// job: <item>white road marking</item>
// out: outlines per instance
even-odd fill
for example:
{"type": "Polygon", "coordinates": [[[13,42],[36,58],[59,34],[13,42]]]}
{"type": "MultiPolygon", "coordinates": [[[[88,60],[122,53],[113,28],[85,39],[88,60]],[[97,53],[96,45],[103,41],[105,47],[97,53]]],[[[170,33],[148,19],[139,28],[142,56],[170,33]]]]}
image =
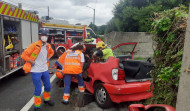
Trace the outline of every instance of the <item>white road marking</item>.
{"type": "MultiPolygon", "coordinates": [[[[27,111],[31,108],[34,103],[34,98],[33,96],[30,100],[20,111],[27,111]]],[[[56,74],[55,74],[50,78],[50,82],[51,84],[56,77],[56,74]]],[[[44,91],[44,85],[42,88],[42,94],[44,91]]]]}

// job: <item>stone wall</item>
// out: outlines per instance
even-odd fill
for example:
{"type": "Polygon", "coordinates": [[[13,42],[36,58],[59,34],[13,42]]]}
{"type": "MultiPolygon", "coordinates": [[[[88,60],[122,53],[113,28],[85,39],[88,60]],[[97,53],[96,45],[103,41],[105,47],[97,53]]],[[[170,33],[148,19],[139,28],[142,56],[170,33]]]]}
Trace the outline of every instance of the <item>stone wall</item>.
{"type": "Polygon", "coordinates": [[[153,57],[153,49],[152,45],[153,43],[152,39],[152,35],[145,32],[113,32],[109,33],[105,35],[104,34],[104,39],[105,43],[106,43],[112,47],[116,46],[117,44],[129,42],[138,42],[137,46],[135,50],[134,57],[142,57],[144,58],[153,57]]]}

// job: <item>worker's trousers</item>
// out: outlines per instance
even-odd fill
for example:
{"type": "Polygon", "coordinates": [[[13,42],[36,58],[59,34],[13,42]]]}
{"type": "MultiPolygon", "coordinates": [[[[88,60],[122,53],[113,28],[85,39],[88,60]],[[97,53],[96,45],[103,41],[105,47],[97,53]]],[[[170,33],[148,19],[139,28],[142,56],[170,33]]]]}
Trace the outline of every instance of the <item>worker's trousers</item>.
{"type": "Polygon", "coordinates": [[[63,99],[66,103],[68,101],[70,94],[70,89],[71,81],[72,77],[74,77],[78,79],[78,87],[80,92],[84,92],[85,88],[84,90],[84,84],[82,76],[82,74],[65,74],[64,81],[64,86],[65,84],[64,90],[64,94],[63,99]]]}
{"type": "Polygon", "coordinates": [[[51,87],[50,82],[50,78],[48,70],[44,72],[32,72],[32,77],[33,83],[35,87],[34,96],[34,103],[35,107],[40,107],[41,103],[41,97],[40,97],[42,89],[41,81],[41,79],[44,85],[44,90],[43,97],[45,101],[49,101],[50,99],[50,93],[51,87]]]}

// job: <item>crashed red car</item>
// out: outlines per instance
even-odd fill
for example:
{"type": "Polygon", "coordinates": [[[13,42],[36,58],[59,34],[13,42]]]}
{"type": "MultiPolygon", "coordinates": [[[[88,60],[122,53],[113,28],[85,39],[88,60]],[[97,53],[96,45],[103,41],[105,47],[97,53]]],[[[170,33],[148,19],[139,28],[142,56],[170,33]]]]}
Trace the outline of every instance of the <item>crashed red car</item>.
{"type": "Polygon", "coordinates": [[[168,105],[162,104],[153,104],[144,106],[143,104],[131,104],[129,107],[129,111],[159,111],[157,110],[161,111],[159,110],[166,111],[176,111],[174,107],[168,105]]]}
{"type": "Polygon", "coordinates": [[[89,67],[88,70],[88,78],[86,81],[84,78],[86,89],[91,93],[95,95],[95,99],[98,105],[103,108],[107,108],[111,106],[112,102],[117,103],[131,101],[138,101],[149,98],[153,96],[152,92],[153,88],[151,84],[151,77],[149,73],[152,68],[153,68],[153,64],[148,61],[133,60],[133,54],[135,50],[136,44],[138,43],[135,42],[131,43],[126,43],[120,44],[112,48],[114,53],[115,57],[109,57],[109,59],[105,62],[97,62],[99,63],[92,62],[89,67]]]}

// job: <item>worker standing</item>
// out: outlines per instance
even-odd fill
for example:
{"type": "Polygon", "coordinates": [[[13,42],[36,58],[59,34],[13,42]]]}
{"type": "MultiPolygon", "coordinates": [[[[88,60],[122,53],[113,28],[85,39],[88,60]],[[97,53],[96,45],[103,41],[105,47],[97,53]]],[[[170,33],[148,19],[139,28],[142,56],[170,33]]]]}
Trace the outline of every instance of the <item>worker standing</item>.
{"type": "Polygon", "coordinates": [[[73,47],[69,50],[67,51],[61,56],[60,57],[56,63],[59,66],[65,71],[63,71],[64,73],[64,85],[65,83],[64,92],[63,99],[62,103],[65,104],[69,104],[70,91],[71,79],[73,76],[77,78],[78,80],[78,88],[80,92],[84,92],[85,88],[84,89],[84,84],[82,76],[83,63],[85,62],[84,58],[84,54],[82,53],[85,49],[85,47],[83,45],[79,44],[73,47]]]}
{"type": "Polygon", "coordinates": [[[96,56],[102,57],[103,60],[107,60],[109,57],[113,57],[113,54],[112,49],[111,49],[106,46],[108,45],[103,42],[104,41],[99,41],[96,45],[96,49],[97,47],[98,51],[94,52],[93,56],[98,57],[96,56]]]}
{"type": "Polygon", "coordinates": [[[41,81],[41,79],[43,83],[45,88],[44,89],[43,97],[44,101],[44,103],[50,105],[48,106],[53,106],[54,104],[55,103],[51,100],[50,99],[50,92],[51,88],[49,72],[48,71],[49,59],[53,56],[54,52],[50,44],[47,43],[48,36],[46,36],[48,32],[49,31],[44,29],[40,34],[40,40],[31,44],[22,54],[21,57],[26,62],[23,67],[23,70],[27,73],[31,72],[33,83],[35,87],[34,96],[34,110],[36,111],[40,111],[41,109],[41,96],[40,98],[42,88],[41,81]]]}

